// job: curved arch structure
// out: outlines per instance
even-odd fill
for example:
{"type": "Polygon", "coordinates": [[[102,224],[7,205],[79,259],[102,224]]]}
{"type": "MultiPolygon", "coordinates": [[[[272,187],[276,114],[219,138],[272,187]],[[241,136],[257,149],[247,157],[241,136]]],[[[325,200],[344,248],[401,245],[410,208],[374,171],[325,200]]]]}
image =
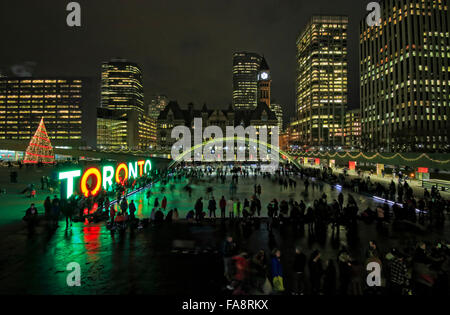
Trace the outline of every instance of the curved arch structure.
{"type": "Polygon", "coordinates": [[[272,146],[271,144],[258,140],[247,138],[240,137],[234,136],[236,137],[230,137],[220,138],[209,140],[191,147],[190,149],[182,153],[168,165],[168,169],[169,169],[177,165],[182,161],[183,161],[186,155],[190,154],[197,149],[204,146],[216,143],[222,143],[229,141],[243,141],[246,143],[251,143],[259,145],[261,144],[274,152],[278,153],[284,160],[288,160],[288,162],[293,163],[296,167],[300,169],[300,166],[292,156],[278,147],[272,146]]]}

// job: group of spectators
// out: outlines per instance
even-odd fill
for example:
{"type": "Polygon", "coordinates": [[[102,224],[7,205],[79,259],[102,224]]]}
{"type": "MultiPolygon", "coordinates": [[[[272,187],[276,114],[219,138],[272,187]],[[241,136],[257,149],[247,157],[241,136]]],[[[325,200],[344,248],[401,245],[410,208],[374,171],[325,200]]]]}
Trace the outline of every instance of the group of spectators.
{"type": "Polygon", "coordinates": [[[232,237],[228,236],[224,242],[222,249],[224,261],[224,274],[226,281],[226,289],[233,295],[285,294],[302,295],[395,295],[446,296],[450,293],[449,288],[449,273],[450,243],[439,241],[428,242],[420,241],[416,242],[412,241],[401,248],[390,247],[383,251],[377,245],[375,241],[370,241],[366,250],[361,256],[353,255],[347,246],[343,245],[335,256],[328,253],[323,255],[320,250],[316,249],[311,250],[309,256],[304,248],[298,247],[287,253],[282,253],[278,248],[273,248],[269,258],[264,249],[259,251],[252,255],[236,244],[232,237]],[[371,263],[375,263],[376,269],[367,268],[371,263]],[[321,258],[328,254],[328,259],[321,258]]]}

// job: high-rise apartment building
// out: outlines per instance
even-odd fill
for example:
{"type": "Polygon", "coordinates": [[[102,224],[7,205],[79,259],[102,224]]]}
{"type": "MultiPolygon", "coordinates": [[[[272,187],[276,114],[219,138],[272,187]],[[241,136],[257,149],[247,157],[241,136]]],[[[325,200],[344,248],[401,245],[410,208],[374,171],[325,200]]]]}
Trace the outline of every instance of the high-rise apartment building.
{"type": "Polygon", "coordinates": [[[297,42],[297,67],[296,94],[299,140],[302,145],[311,146],[336,147],[344,144],[343,127],[347,102],[348,79],[347,38],[348,18],[344,16],[313,16],[298,37],[297,42]]]}
{"type": "Polygon", "coordinates": [[[450,78],[450,50],[448,1],[443,0],[386,0],[381,3],[381,18],[377,26],[369,26],[365,20],[361,22],[360,35],[360,78],[362,129],[362,144],[365,150],[410,151],[420,151],[449,150],[450,78]]]}
{"type": "Polygon", "coordinates": [[[88,107],[86,95],[86,80],[82,78],[41,78],[35,77],[25,78],[0,78],[0,140],[21,140],[27,143],[35,132],[42,118],[44,119],[49,137],[53,144],[69,146],[74,145],[82,145],[88,136],[84,134],[87,128],[83,128],[83,121],[88,107]]]}
{"type": "Polygon", "coordinates": [[[135,110],[140,112],[144,112],[144,102],[143,79],[142,73],[140,67],[135,63],[130,62],[124,59],[112,59],[111,61],[102,63],[101,86],[101,107],[114,110],[135,110]]]}
{"type": "Polygon", "coordinates": [[[345,115],[345,145],[350,149],[360,149],[361,145],[361,118],[360,109],[348,110],[345,115]]]}
{"type": "Polygon", "coordinates": [[[261,56],[255,53],[245,52],[237,52],[233,54],[233,106],[235,109],[250,110],[257,108],[258,98],[258,79],[257,77],[260,69],[262,58],[261,56]]]}

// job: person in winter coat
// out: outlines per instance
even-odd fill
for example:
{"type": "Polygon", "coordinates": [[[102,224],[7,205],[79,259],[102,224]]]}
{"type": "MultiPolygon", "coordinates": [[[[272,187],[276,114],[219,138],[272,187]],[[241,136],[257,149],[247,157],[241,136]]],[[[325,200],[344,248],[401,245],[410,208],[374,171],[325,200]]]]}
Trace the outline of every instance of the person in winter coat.
{"type": "Polygon", "coordinates": [[[242,212],[242,207],[241,203],[239,199],[237,199],[234,203],[233,205],[234,215],[236,218],[240,218],[241,210],[242,212]]]}
{"type": "Polygon", "coordinates": [[[311,284],[312,294],[319,294],[321,287],[321,281],[323,274],[323,269],[322,262],[320,258],[321,256],[320,251],[316,250],[311,254],[309,263],[310,279],[311,284]]]}
{"type": "Polygon", "coordinates": [[[38,213],[37,208],[36,208],[34,203],[32,203],[30,207],[30,208],[27,209],[25,215],[23,219],[28,225],[28,227],[30,231],[33,230],[38,221],[38,213]]]}
{"type": "Polygon", "coordinates": [[[129,206],[130,220],[133,221],[134,221],[135,217],[136,207],[133,200],[132,202],[131,200],[131,204],[130,202],[129,206]]]}
{"type": "Polygon", "coordinates": [[[246,289],[248,288],[249,276],[249,261],[247,253],[241,253],[241,254],[233,257],[232,260],[234,264],[235,268],[234,267],[235,272],[233,278],[232,288],[234,288],[233,295],[242,295],[247,294],[246,289]]]}
{"type": "Polygon", "coordinates": [[[266,264],[265,254],[265,250],[261,250],[256,254],[254,255],[250,262],[250,269],[251,285],[256,289],[255,293],[260,294],[262,293],[266,295],[270,294],[272,290],[272,287],[268,278],[268,268],[266,264]]]}
{"type": "Polygon", "coordinates": [[[57,228],[58,224],[60,213],[61,208],[60,207],[60,201],[55,194],[53,201],[52,199],[52,216],[53,226],[57,228]]]}
{"type": "Polygon", "coordinates": [[[115,211],[115,207],[116,206],[112,205],[110,207],[109,217],[110,215],[110,222],[113,223],[114,221],[116,212],[115,211]]]}
{"type": "Polygon", "coordinates": [[[350,262],[351,266],[351,273],[350,278],[349,295],[363,295],[363,266],[355,259],[354,259],[350,262]]]}
{"type": "Polygon", "coordinates": [[[215,219],[216,217],[216,209],[217,207],[216,202],[213,196],[211,197],[213,198],[209,201],[208,210],[209,208],[209,213],[210,219],[213,215],[215,219]]]}
{"type": "Polygon", "coordinates": [[[249,264],[248,257],[246,253],[242,253],[238,255],[233,257],[232,259],[234,262],[236,267],[236,271],[234,275],[234,279],[240,282],[243,282],[247,280],[249,271],[249,264]]]}
{"type": "Polygon", "coordinates": [[[227,205],[229,217],[230,219],[234,218],[234,203],[233,199],[229,199],[227,202],[227,205]]]}
{"type": "Polygon", "coordinates": [[[306,255],[302,252],[301,248],[297,247],[295,251],[295,256],[293,266],[293,294],[296,295],[303,295],[305,290],[305,275],[306,255]]]}
{"type": "Polygon", "coordinates": [[[399,252],[394,251],[395,255],[389,265],[389,291],[391,295],[404,295],[404,291],[407,287],[409,283],[408,276],[408,272],[407,265],[405,264],[403,256],[399,252]]]}
{"type": "Polygon", "coordinates": [[[49,195],[45,200],[44,203],[44,215],[47,219],[51,217],[52,207],[52,203],[49,195]]]}
{"type": "Polygon", "coordinates": [[[237,248],[236,244],[233,240],[232,236],[227,236],[223,244],[222,251],[222,253],[224,261],[224,274],[227,280],[231,281],[232,277],[230,270],[231,261],[233,256],[237,254],[236,253],[237,248]]]}
{"type": "Polygon", "coordinates": [[[124,215],[128,209],[128,203],[126,199],[127,198],[123,198],[120,204],[121,211],[124,215]]]}
{"type": "Polygon", "coordinates": [[[271,273],[273,285],[273,289],[277,292],[283,292],[284,290],[283,271],[282,267],[281,260],[280,261],[281,254],[280,250],[276,249],[274,249],[272,253],[271,268],[271,273]]]}
{"type": "Polygon", "coordinates": [[[195,205],[195,213],[196,221],[199,222],[203,219],[203,199],[201,196],[197,201],[195,205]]]}
{"type": "Polygon", "coordinates": [[[226,215],[226,210],[227,202],[224,196],[223,195],[220,201],[219,200],[219,205],[221,212],[221,218],[224,219],[225,219],[226,215]]]}
{"type": "Polygon", "coordinates": [[[165,211],[167,207],[167,200],[166,196],[164,196],[162,201],[161,204],[162,209],[165,211]]]}

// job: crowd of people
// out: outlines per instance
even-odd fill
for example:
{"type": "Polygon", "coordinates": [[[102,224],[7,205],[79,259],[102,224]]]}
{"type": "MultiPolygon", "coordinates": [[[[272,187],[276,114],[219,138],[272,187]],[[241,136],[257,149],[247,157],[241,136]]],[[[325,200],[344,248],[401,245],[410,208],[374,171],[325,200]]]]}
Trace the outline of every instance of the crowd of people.
{"type": "MultiPolygon", "coordinates": [[[[307,230],[311,239],[319,240],[326,237],[330,227],[333,237],[338,239],[342,226],[347,232],[347,242],[357,235],[358,221],[375,222],[380,230],[387,228],[392,223],[406,222],[430,226],[442,226],[449,209],[449,202],[442,197],[437,189],[425,190],[423,196],[416,196],[407,181],[392,183],[387,187],[371,181],[370,177],[353,179],[343,174],[335,175],[330,169],[282,168],[272,174],[251,167],[217,168],[181,167],[172,171],[160,171],[134,181],[126,181],[109,192],[103,191],[95,197],[87,197],[76,193],[67,200],[49,197],[44,201],[45,216],[56,228],[61,214],[66,218],[66,227],[70,226],[72,221],[98,222],[105,219],[109,230],[142,229],[149,225],[180,220],[178,209],[169,207],[169,201],[165,193],[166,187],[173,191],[174,185],[189,182],[183,189],[191,197],[194,184],[206,178],[212,184],[214,180],[223,183],[230,179],[230,191],[228,197],[222,194],[214,196],[213,184],[206,187],[205,196],[196,199],[192,209],[186,215],[187,221],[193,224],[201,224],[205,221],[223,220],[230,223],[230,229],[242,230],[244,237],[248,237],[254,231],[260,228],[261,223],[265,223],[271,241],[276,230],[283,237],[287,230],[301,233],[307,230]],[[126,197],[128,192],[141,188],[147,189],[145,194],[149,205],[153,201],[150,218],[136,219],[136,205],[126,197]],[[282,190],[291,189],[297,197],[286,200],[279,199],[275,190],[269,204],[261,204],[263,188],[257,177],[270,180],[282,190]],[[362,194],[377,196],[381,202],[376,208],[360,209],[353,194],[362,194]],[[246,198],[238,197],[239,181],[246,178],[255,178],[253,193],[246,198]],[[149,185],[159,181],[163,199],[155,197],[149,185]],[[338,191],[336,200],[325,193],[325,183],[338,191]],[[312,191],[318,198],[312,201],[308,197],[312,191]],[[343,189],[348,189],[349,193],[344,195],[343,189]]],[[[309,252],[306,248],[295,247],[286,253],[272,245],[270,256],[262,249],[251,255],[248,250],[237,244],[229,235],[223,244],[224,272],[228,290],[233,294],[300,294],[351,295],[388,293],[397,294],[417,294],[422,295],[448,293],[448,280],[449,244],[443,240],[427,243],[422,241],[399,248],[385,248],[383,252],[374,241],[370,242],[366,253],[362,256],[354,252],[348,244],[342,245],[337,255],[323,261],[322,254],[317,248],[309,252]],[[382,287],[368,287],[366,266],[371,260],[382,266],[382,287]]],[[[38,216],[36,207],[32,204],[24,219],[33,224],[38,216]]]]}
{"type": "Polygon", "coordinates": [[[232,295],[257,295],[278,294],[307,295],[398,295],[445,296],[449,294],[448,277],[450,250],[450,244],[445,242],[437,241],[427,243],[422,241],[409,244],[400,249],[392,247],[383,250],[378,247],[375,241],[370,240],[363,256],[359,257],[353,256],[347,246],[341,246],[337,254],[327,259],[323,259],[321,251],[315,248],[308,254],[302,247],[296,247],[289,253],[282,253],[277,247],[272,250],[269,258],[264,250],[260,250],[252,255],[240,248],[230,235],[224,241],[222,249],[224,264],[224,275],[227,282],[226,288],[232,295]],[[375,286],[368,282],[371,277],[372,270],[365,267],[374,262],[379,266],[380,274],[379,285],[375,286]],[[291,259],[283,258],[288,255],[291,259]]]}
{"type": "MultiPolygon", "coordinates": [[[[274,247],[268,260],[265,251],[260,249],[251,256],[246,248],[240,250],[230,235],[223,245],[223,250],[225,277],[228,283],[227,288],[233,294],[265,294],[276,293],[341,295],[382,294],[415,294],[419,295],[448,294],[448,280],[450,244],[442,240],[427,243],[420,241],[401,248],[387,248],[384,252],[378,248],[375,241],[371,241],[365,256],[354,255],[348,245],[342,246],[335,258],[322,261],[320,250],[313,250],[307,259],[303,248],[295,248],[290,254],[294,256],[293,263],[287,263],[281,259],[281,251],[274,247]],[[380,264],[382,272],[382,285],[373,287],[368,285],[366,279],[368,274],[366,267],[370,261],[380,264]]],[[[290,228],[297,232],[307,228],[310,237],[317,239],[324,237],[331,226],[332,235],[339,239],[340,225],[346,228],[349,242],[358,229],[357,222],[361,220],[367,223],[376,222],[378,228],[383,229],[394,223],[406,221],[442,225],[449,208],[447,203],[434,188],[429,195],[426,189],[424,196],[417,202],[412,189],[406,181],[393,186],[400,191],[389,196],[379,195],[387,198],[375,208],[360,209],[352,193],[348,193],[346,202],[342,188],[351,188],[352,180],[332,175],[328,169],[302,169],[299,173],[288,170],[281,170],[274,175],[266,174],[260,175],[271,177],[274,183],[278,183],[281,189],[295,189],[298,180],[303,182],[303,191],[299,194],[302,199],[298,201],[273,199],[267,206],[267,229],[271,235],[276,228],[283,236],[283,230],[290,228]],[[341,191],[335,200],[331,200],[324,192],[324,183],[328,183],[341,191]],[[320,196],[308,206],[305,200],[310,190],[318,191],[320,196]],[[406,191],[403,197],[402,190],[406,191]]],[[[244,236],[259,228],[262,204],[258,204],[261,188],[255,185],[254,195],[243,200],[221,197],[219,204],[222,220],[226,217],[224,209],[228,209],[230,221],[236,221],[244,236]]],[[[200,222],[207,217],[202,196],[195,203],[195,221],[200,222]]],[[[206,203],[210,219],[215,218],[216,200],[212,195],[206,203]]],[[[362,187],[359,191],[369,193],[369,189],[362,187]]],[[[370,184],[370,177],[362,185],[370,184]]],[[[392,183],[389,192],[393,190],[392,183]]]]}

